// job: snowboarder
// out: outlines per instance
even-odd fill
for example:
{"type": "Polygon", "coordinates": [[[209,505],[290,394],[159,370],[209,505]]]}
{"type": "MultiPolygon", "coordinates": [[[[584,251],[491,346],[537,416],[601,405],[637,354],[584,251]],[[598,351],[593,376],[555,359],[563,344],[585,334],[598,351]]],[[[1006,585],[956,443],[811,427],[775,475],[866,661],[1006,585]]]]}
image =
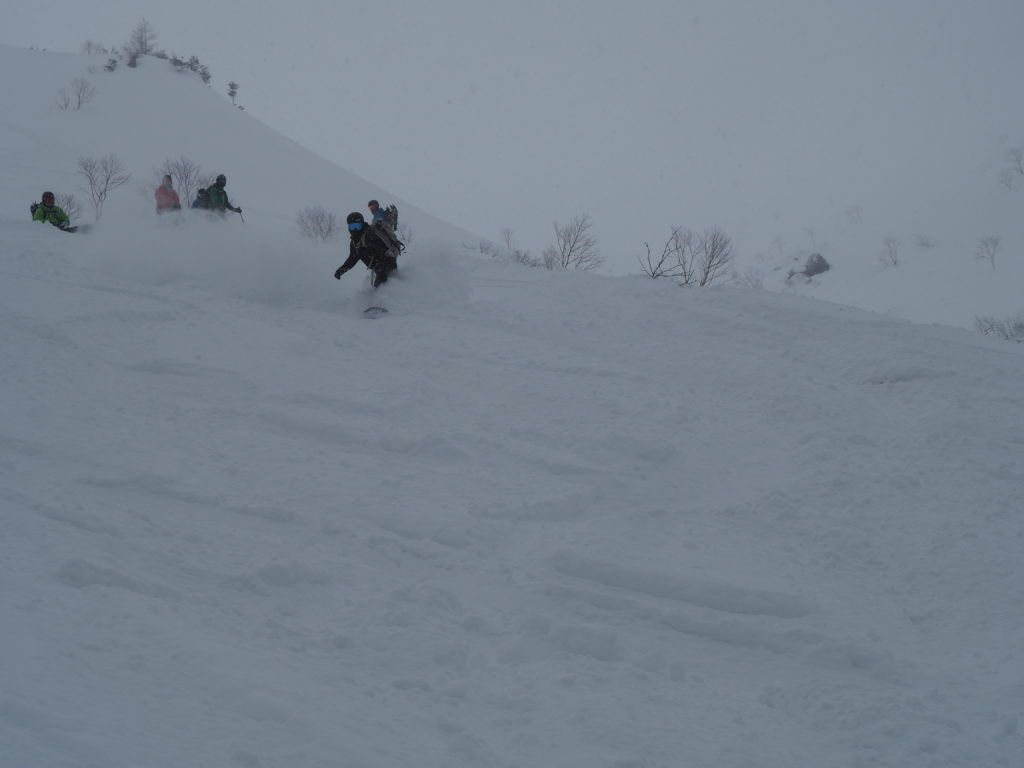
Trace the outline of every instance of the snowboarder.
{"type": "Polygon", "coordinates": [[[173,188],[171,175],[165,175],[160,186],[155,189],[156,207],[156,212],[159,214],[169,210],[181,210],[180,198],[178,194],[173,188]]]}
{"type": "Polygon", "coordinates": [[[350,234],[349,258],[333,273],[337,280],[360,260],[373,272],[372,284],[375,289],[387,281],[389,277],[397,268],[398,247],[384,230],[384,224],[368,224],[360,212],[352,212],[347,217],[347,224],[350,234]]]}
{"type": "Polygon", "coordinates": [[[230,203],[225,189],[226,183],[226,179],[225,175],[221,174],[216,177],[216,183],[208,188],[208,208],[223,214],[226,209],[241,214],[243,210],[239,207],[233,207],[230,203]]]}
{"type": "Polygon", "coordinates": [[[70,230],[70,219],[66,212],[60,207],[55,204],[55,195],[50,191],[45,191],[41,198],[42,202],[34,207],[32,214],[33,221],[48,222],[62,230],[70,230]]]}

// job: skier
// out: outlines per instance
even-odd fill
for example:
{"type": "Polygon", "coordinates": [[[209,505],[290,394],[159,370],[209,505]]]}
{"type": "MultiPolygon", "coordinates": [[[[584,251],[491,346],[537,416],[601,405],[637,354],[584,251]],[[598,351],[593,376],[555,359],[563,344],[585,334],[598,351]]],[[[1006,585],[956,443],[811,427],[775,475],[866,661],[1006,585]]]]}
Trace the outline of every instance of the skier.
{"type": "Polygon", "coordinates": [[[207,210],[209,206],[208,190],[205,188],[198,189],[196,198],[191,205],[191,209],[207,210]]]}
{"type": "Polygon", "coordinates": [[[50,191],[45,191],[42,195],[42,203],[34,207],[32,218],[33,221],[48,222],[60,229],[66,230],[70,230],[70,219],[66,212],[60,207],[55,204],[55,195],[50,191]]]}
{"type": "Polygon", "coordinates": [[[243,210],[239,207],[233,207],[230,203],[225,188],[226,182],[226,178],[222,173],[216,177],[216,183],[208,188],[208,208],[223,214],[226,209],[241,214],[243,210]]]}
{"type": "Polygon", "coordinates": [[[362,261],[373,273],[372,284],[375,289],[386,282],[391,274],[397,269],[397,258],[399,249],[383,230],[384,224],[367,224],[362,214],[358,212],[352,212],[347,217],[347,224],[350,234],[349,258],[334,272],[334,277],[340,280],[341,276],[352,268],[358,261],[362,261]]]}
{"type": "Polygon", "coordinates": [[[159,214],[165,211],[176,210],[181,210],[180,198],[178,194],[173,188],[171,175],[165,175],[160,186],[155,189],[156,207],[156,212],[159,214]]]}

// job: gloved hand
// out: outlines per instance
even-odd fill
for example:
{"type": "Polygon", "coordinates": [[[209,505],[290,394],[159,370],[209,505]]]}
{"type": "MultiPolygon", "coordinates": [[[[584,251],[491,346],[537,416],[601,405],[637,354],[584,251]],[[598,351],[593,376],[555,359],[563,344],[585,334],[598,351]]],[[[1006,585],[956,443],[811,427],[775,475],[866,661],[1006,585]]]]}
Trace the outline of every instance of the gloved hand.
{"type": "Polygon", "coordinates": [[[335,279],[336,279],[340,280],[341,276],[347,271],[343,267],[339,267],[334,274],[335,279]]]}

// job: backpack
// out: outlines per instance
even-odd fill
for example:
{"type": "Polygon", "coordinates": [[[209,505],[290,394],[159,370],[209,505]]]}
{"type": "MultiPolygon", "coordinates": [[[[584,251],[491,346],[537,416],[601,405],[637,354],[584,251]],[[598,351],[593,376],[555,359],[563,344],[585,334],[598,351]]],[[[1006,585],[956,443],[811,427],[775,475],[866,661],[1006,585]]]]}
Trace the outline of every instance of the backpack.
{"type": "Polygon", "coordinates": [[[374,233],[377,237],[385,243],[389,250],[394,251],[396,256],[405,250],[405,245],[395,234],[393,230],[388,226],[382,226],[379,223],[370,227],[370,231],[374,233]]]}
{"type": "Polygon", "coordinates": [[[397,230],[398,210],[394,204],[389,204],[383,211],[385,221],[393,230],[397,230]]]}
{"type": "Polygon", "coordinates": [[[197,195],[195,200],[190,207],[193,209],[206,209],[209,207],[208,198],[208,189],[204,188],[197,189],[197,195]]]}

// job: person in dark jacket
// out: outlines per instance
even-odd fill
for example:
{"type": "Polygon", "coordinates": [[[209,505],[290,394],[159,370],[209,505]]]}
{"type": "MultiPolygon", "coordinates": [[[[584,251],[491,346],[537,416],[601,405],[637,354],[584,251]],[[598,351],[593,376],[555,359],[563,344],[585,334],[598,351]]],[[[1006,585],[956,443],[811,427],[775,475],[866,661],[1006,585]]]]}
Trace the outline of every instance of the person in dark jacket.
{"type": "Polygon", "coordinates": [[[42,202],[35,207],[32,217],[34,221],[47,222],[61,229],[70,229],[70,219],[66,212],[59,206],[56,205],[54,193],[46,190],[41,197],[42,202]]]}
{"type": "Polygon", "coordinates": [[[240,207],[233,207],[229,200],[225,189],[226,183],[226,177],[222,174],[216,177],[215,184],[208,187],[208,209],[223,213],[228,210],[241,214],[242,210],[240,207]]]}
{"type": "Polygon", "coordinates": [[[368,225],[361,213],[354,212],[347,215],[347,224],[350,234],[349,257],[336,271],[334,275],[337,280],[343,275],[361,260],[373,273],[372,284],[375,289],[387,281],[390,276],[397,268],[397,251],[385,235],[376,231],[378,225],[368,225]]]}

